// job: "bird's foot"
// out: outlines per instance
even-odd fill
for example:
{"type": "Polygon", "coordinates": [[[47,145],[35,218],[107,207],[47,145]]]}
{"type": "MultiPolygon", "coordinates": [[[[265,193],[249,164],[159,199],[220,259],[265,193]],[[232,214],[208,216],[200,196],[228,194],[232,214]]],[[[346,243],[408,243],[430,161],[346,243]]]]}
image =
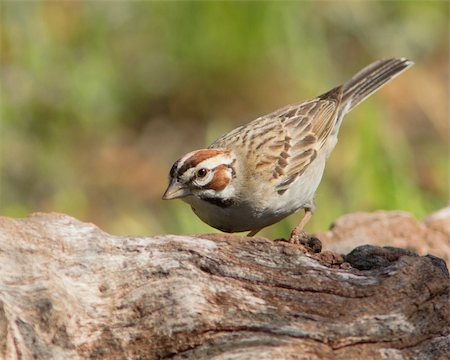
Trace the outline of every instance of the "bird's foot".
{"type": "Polygon", "coordinates": [[[310,253],[320,253],[322,249],[322,245],[320,240],[316,237],[303,231],[297,233],[297,232],[293,231],[289,239],[289,242],[295,244],[300,245],[305,248],[306,251],[310,253]]]}

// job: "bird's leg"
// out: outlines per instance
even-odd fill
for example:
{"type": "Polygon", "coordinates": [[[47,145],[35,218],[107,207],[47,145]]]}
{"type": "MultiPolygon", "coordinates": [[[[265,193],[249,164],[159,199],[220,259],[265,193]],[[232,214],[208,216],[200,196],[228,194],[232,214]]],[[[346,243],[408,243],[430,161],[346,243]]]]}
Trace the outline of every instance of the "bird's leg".
{"type": "Polygon", "coordinates": [[[252,237],[257,234],[261,229],[262,231],[262,228],[258,228],[260,229],[255,229],[251,231],[247,234],[247,237],[252,237]]]}
{"type": "Polygon", "coordinates": [[[305,209],[305,213],[303,217],[298,224],[291,233],[290,237],[289,242],[294,243],[299,243],[299,240],[306,235],[303,230],[305,226],[309,221],[311,218],[313,214],[313,207],[306,207],[305,209]]]}

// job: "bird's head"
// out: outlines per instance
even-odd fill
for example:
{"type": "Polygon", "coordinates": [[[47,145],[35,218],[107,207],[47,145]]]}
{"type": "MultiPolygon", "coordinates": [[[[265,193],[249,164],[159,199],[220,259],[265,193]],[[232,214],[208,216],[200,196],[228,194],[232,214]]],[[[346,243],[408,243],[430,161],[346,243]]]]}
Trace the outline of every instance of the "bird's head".
{"type": "Polygon", "coordinates": [[[236,158],[231,151],[223,149],[200,149],[187,154],[173,164],[169,174],[169,185],[164,194],[163,199],[170,199],[183,198],[189,196],[195,196],[204,200],[212,202],[218,202],[233,198],[235,190],[233,183],[236,172],[234,167],[236,162],[236,158]]]}

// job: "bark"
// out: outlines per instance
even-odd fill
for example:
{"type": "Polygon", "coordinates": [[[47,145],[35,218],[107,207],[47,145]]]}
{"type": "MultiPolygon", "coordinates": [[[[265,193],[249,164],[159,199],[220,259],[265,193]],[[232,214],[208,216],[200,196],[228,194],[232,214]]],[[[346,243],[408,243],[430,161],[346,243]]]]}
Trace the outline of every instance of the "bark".
{"type": "Polygon", "coordinates": [[[397,211],[378,211],[370,213],[359,212],[343,216],[333,224],[331,230],[317,235],[325,248],[344,253],[350,252],[354,248],[362,244],[368,244],[382,246],[386,245],[409,249],[421,255],[434,254],[444,259],[450,267],[450,206],[429,216],[422,222],[418,222],[408,213],[397,211]]]}
{"type": "Polygon", "coordinates": [[[13,359],[349,359],[445,359],[449,352],[449,275],[444,261],[434,256],[419,256],[408,250],[367,245],[358,247],[345,256],[329,251],[304,253],[305,247],[280,241],[226,235],[131,237],[112,236],[89,224],[61,214],[35,214],[25,219],[0,218],[0,358],[13,359]]]}

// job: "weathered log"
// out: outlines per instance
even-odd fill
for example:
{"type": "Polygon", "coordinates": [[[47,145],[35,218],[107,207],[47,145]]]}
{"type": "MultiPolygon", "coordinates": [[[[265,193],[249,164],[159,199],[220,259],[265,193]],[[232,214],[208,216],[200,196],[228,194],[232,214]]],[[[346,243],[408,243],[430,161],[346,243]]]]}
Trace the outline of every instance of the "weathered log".
{"type": "Polygon", "coordinates": [[[420,255],[431,254],[442,257],[450,267],[450,206],[431,215],[422,222],[417,221],[407,213],[399,211],[378,211],[370,213],[362,212],[349,214],[337,219],[329,231],[317,235],[325,248],[344,253],[350,252],[354,248],[362,244],[368,244],[382,246],[388,245],[412,250],[420,255]]]}
{"type": "Polygon", "coordinates": [[[250,238],[228,235],[132,237],[111,236],[94,226],[60,214],[35,214],[25,219],[0,218],[0,358],[17,359],[244,359],[445,359],[450,352],[449,315],[449,276],[444,260],[431,256],[421,256],[401,249],[364,246],[343,257],[329,251],[316,254],[305,254],[301,246],[259,238],[250,238]]]}

